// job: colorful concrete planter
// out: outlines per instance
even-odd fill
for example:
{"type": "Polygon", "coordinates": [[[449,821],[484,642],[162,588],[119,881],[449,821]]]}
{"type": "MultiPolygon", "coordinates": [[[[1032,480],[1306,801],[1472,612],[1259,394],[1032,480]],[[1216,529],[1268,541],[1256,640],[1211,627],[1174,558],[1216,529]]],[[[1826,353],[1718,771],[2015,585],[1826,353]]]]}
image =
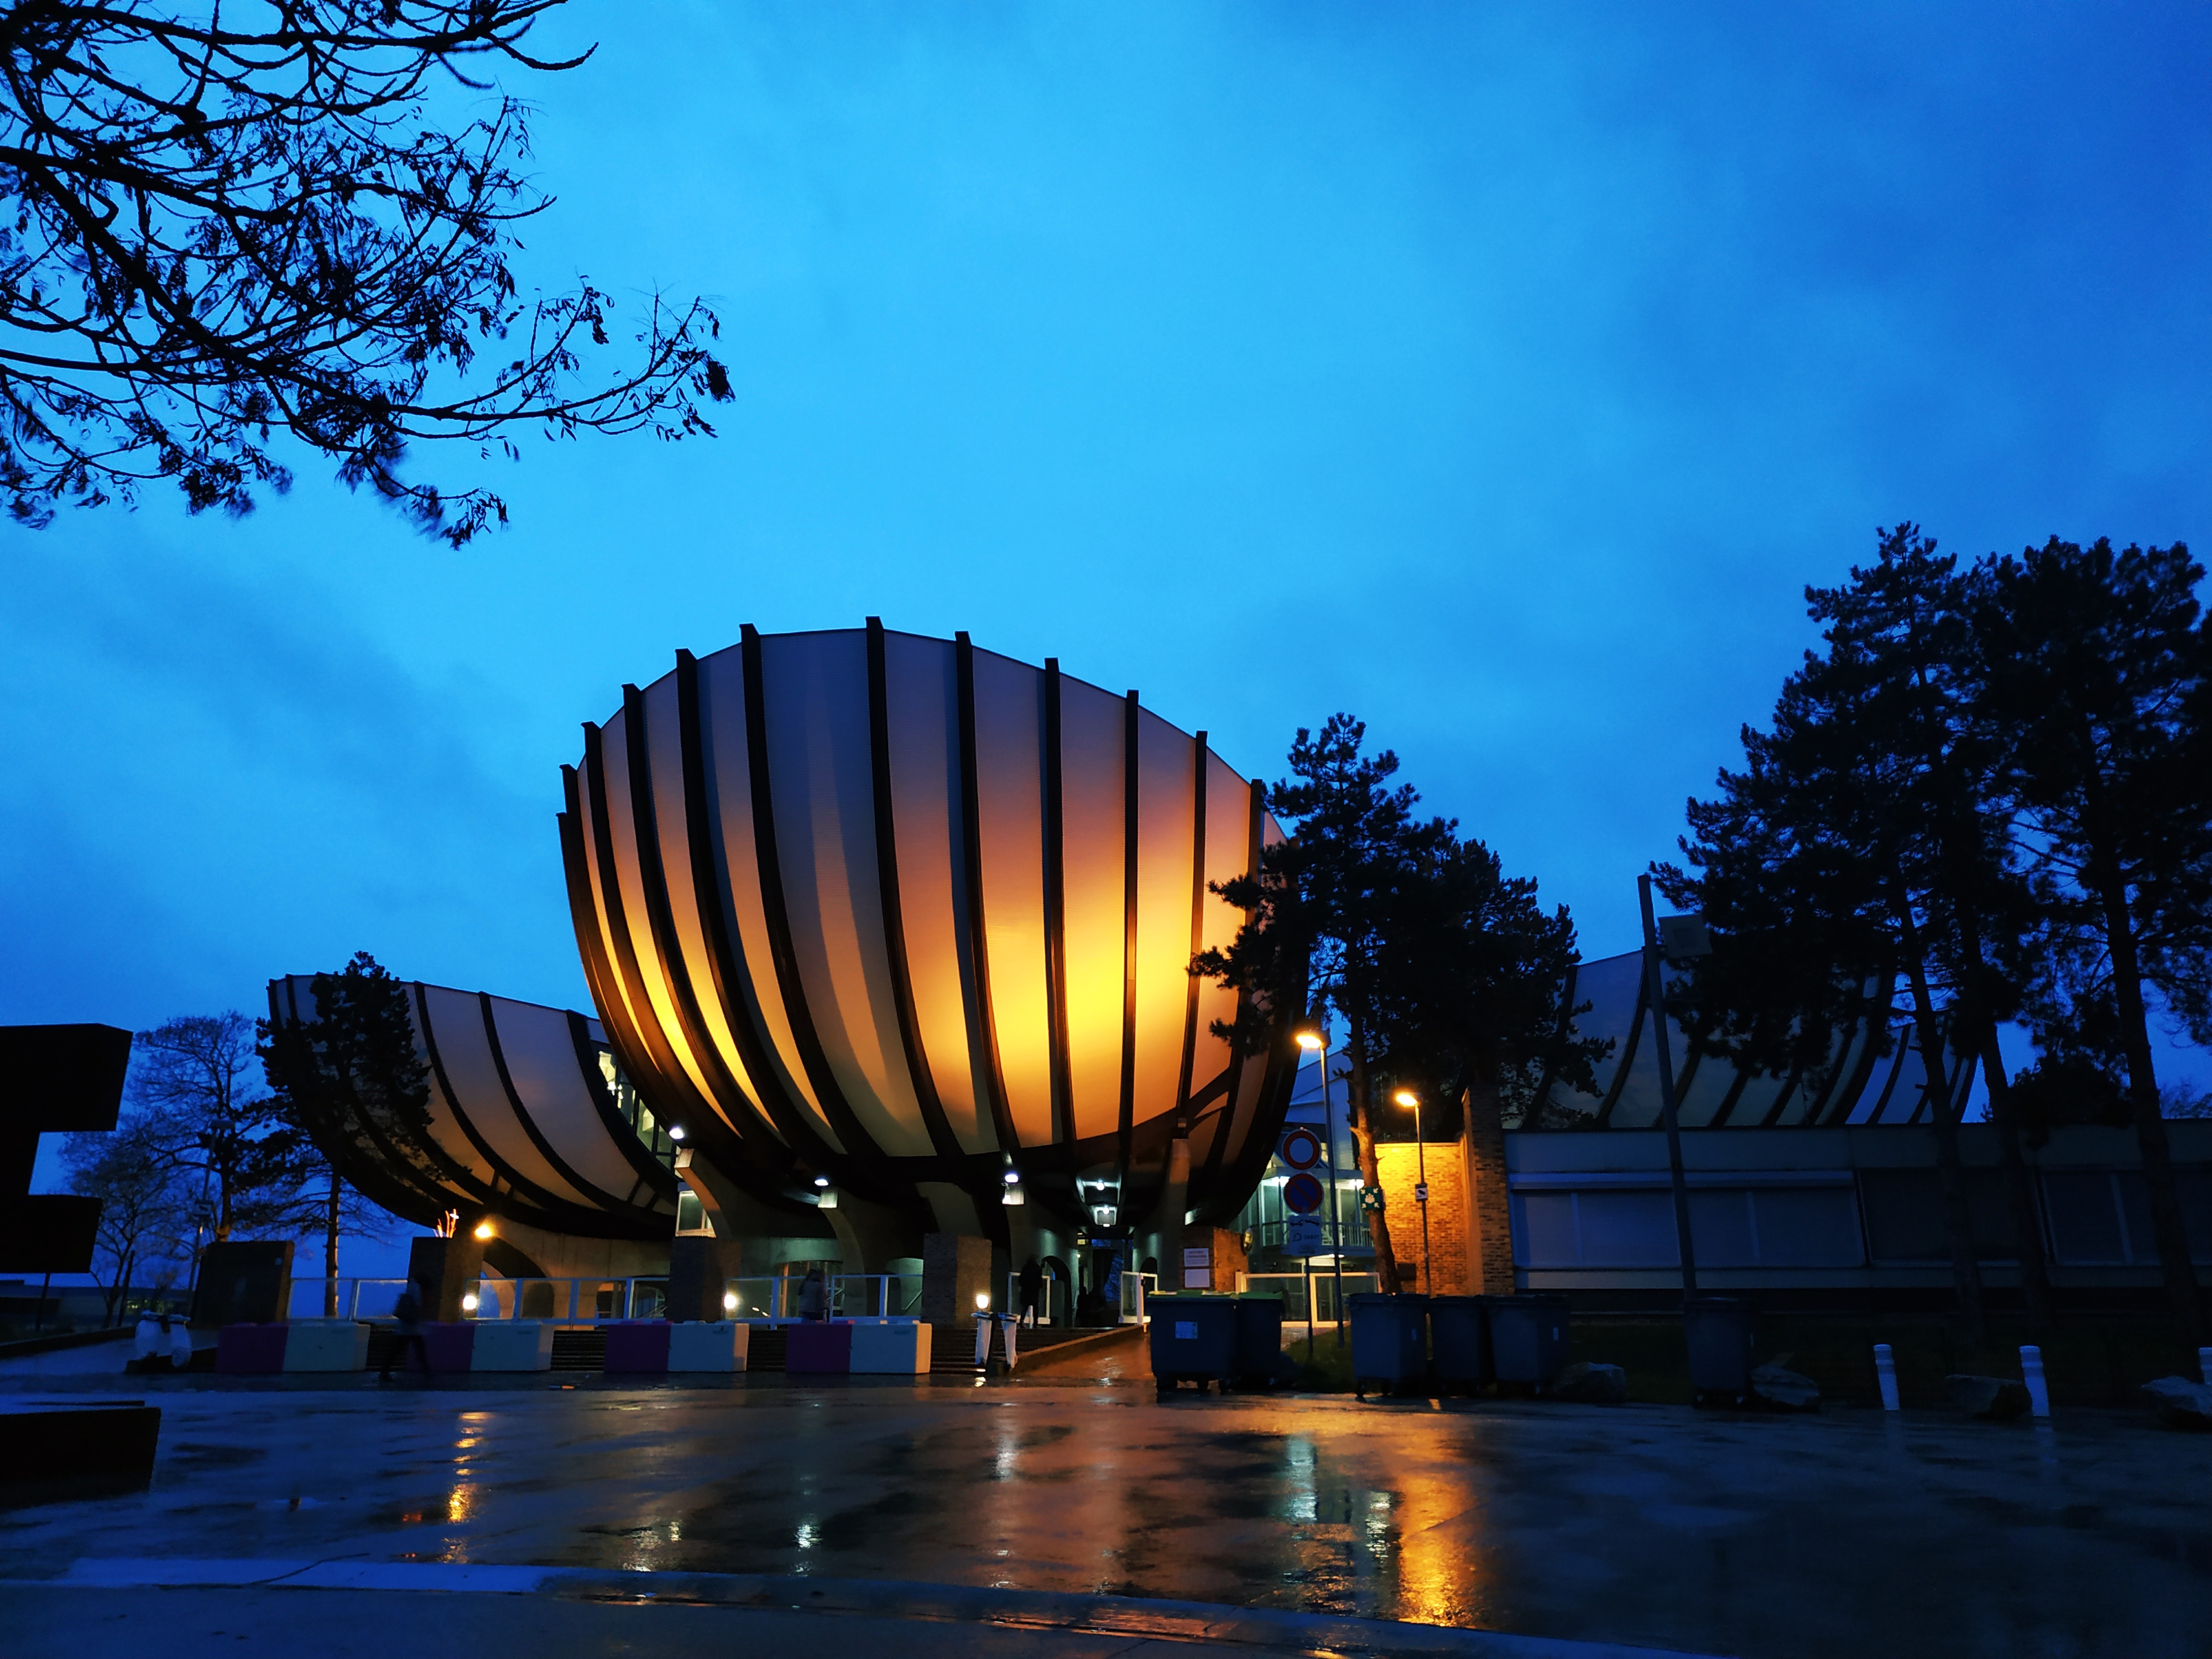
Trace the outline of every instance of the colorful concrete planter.
{"type": "Polygon", "coordinates": [[[930,1371],[932,1326],[916,1320],[859,1321],[851,1325],[849,1370],[855,1375],[922,1375],[930,1371]]]}
{"type": "Polygon", "coordinates": [[[366,1368],[370,1330],[368,1325],[349,1319],[317,1319],[290,1322],[286,1328],[281,1368],[286,1372],[339,1372],[361,1370],[366,1368]]]}
{"type": "Polygon", "coordinates": [[[854,1326],[848,1322],[803,1322],[787,1327],[788,1340],[786,1361],[787,1374],[847,1375],[852,1369],[854,1326]]]}
{"type": "Polygon", "coordinates": [[[554,1328],[550,1321],[513,1320],[478,1322],[475,1328],[471,1369],[477,1372],[518,1372],[541,1371],[550,1370],[554,1328]]]}
{"type": "Polygon", "coordinates": [[[684,1322],[670,1326],[666,1368],[670,1373],[733,1373],[746,1370],[750,1325],[741,1322],[684,1322]]]}
{"type": "Polygon", "coordinates": [[[606,1346],[603,1369],[608,1374],[665,1374],[670,1368],[670,1324],[664,1321],[614,1322],[605,1327],[606,1346]]]}
{"type": "Polygon", "coordinates": [[[218,1373],[234,1375],[276,1374],[283,1370],[288,1331],[283,1323],[255,1324],[245,1323],[223,1326],[218,1333],[216,1369],[218,1373]]]}

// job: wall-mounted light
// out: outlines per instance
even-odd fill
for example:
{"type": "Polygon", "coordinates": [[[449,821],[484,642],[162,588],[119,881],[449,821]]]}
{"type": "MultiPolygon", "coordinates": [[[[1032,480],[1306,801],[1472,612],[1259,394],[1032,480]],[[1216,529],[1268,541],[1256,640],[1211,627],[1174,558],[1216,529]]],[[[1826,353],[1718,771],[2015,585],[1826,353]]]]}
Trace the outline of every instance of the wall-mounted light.
{"type": "Polygon", "coordinates": [[[474,1291],[464,1294],[460,1300],[460,1306],[463,1311],[468,1313],[474,1313],[480,1305],[480,1297],[474,1291]]]}
{"type": "Polygon", "coordinates": [[[828,1188],[831,1183],[830,1179],[827,1176],[818,1175],[813,1178],[812,1184],[817,1188],[828,1188]]]}
{"type": "Polygon", "coordinates": [[[736,1312],[741,1304],[741,1298],[736,1291],[726,1291],[722,1298],[722,1305],[726,1312],[736,1312]]]}
{"type": "Polygon", "coordinates": [[[1008,1185],[1018,1184],[1021,1178],[1018,1170],[1009,1169],[1003,1174],[1002,1181],[1008,1185]]]}
{"type": "Polygon", "coordinates": [[[473,1231],[473,1235],[478,1241],[488,1241],[495,1236],[495,1231],[489,1221],[486,1220],[479,1223],[473,1231]]]}
{"type": "Polygon", "coordinates": [[[975,1304],[979,1312],[988,1310],[990,1304],[990,1297],[988,1292],[978,1292],[975,1297],[975,1304]]]}
{"type": "Polygon", "coordinates": [[[669,1138],[672,1141],[680,1141],[684,1139],[685,1132],[680,1125],[669,1125],[667,1131],[669,1138]]]}

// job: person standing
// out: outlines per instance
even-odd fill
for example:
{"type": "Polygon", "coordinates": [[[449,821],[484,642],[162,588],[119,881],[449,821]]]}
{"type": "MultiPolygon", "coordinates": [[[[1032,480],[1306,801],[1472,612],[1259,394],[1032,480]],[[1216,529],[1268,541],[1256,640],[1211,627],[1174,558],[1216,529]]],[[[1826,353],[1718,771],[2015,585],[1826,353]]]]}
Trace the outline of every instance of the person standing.
{"type": "Polygon", "coordinates": [[[431,1376],[431,1367],[422,1326],[422,1297],[417,1284],[410,1279],[405,1284],[395,1304],[398,1340],[387,1353],[380,1374],[380,1381],[390,1382],[395,1367],[403,1367],[410,1350],[416,1355],[426,1380],[431,1376]]]}
{"type": "Polygon", "coordinates": [[[1018,1275],[1021,1299],[1022,1315],[1033,1330],[1039,1323],[1039,1304],[1045,1282],[1045,1274],[1036,1255],[1030,1254],[1018,1275]]]}
{"type": "Polygon", "coordinates": [[[810,1267],[802,1282],[799,1293],[799,1316],[803,1321],[820,1322],[828,1317],[828,1287],[819,1265],[810,1267]]]}

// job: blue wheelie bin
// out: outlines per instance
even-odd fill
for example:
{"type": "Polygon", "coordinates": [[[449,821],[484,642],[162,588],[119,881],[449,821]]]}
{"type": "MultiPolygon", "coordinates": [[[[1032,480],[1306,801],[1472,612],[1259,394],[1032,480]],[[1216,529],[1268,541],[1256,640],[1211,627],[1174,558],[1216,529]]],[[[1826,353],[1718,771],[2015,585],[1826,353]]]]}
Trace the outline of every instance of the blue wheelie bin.
{"type": "Polygon", "coordinates": [[[1371,1383],[1379,1393],[1401,1392],[1409,1383],[1425,1386],[1428,1370],[1427,1297],[1413,1294],[1357,1293],[1347,1297],[1351,1327],[1353,1378],[1356,1394],[1364,1400],[1371,1383]]]}
{"type": "Polygon", "coordinates": [[[1148,1297],[1150,1358],[1160,1395],[1164,1397],[1186,1382],[1194,1382],[1202,1393],[1209,1381],[1225,1390],[1236,1373],[1239,1303],[1233,1296],[1185,1294],[1148,1297]]]}
{"type": "Polygon", "coordinates": [[[1236,1334],[1232,1375],[1238,1388],[1270,1390],[1276,1386],[1278,1368],[1283,1351],[1281,1335],[1283,1300],[1279,1296],[1244,1294],[1236,1297],[1236,1334]]]}
{"type": "Polygon", "coordinates": [[[1492,1376],[1500,1384],[1540,1391],[1549,1385],[1570,1361],[1569,1302],[1565,1296],[1539,1293],[1485,1297],[1492,1376]]]}
{"type": "Polygon", "coordinates": [[[1489,1377],[1489,1345],[1486,1308],[1483,1297],[1463,1295],[1437,1295],[1428,1300],[1432,1377],[1439,1389],[1476,1392],[1489,1377]]]}

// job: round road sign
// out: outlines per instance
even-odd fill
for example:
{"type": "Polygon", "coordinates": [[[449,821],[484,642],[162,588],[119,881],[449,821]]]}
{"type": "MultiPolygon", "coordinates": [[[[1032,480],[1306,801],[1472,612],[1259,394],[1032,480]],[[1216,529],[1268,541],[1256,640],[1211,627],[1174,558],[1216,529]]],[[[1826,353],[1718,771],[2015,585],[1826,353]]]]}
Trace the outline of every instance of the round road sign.
{"type": "Polygon", "coordinates": [[[1279,1155],[1282,1162],[1297,1170],[1308,1170],[1322,1160],[1323,1151],[1320,1139],[1311,1131],[1303,1127],[1293,1127],[1284,1134],[1279,1148],[1279,1155]]]}
{"type": "Polygon", "coordinates": [[[1323,1189],[1321,1182],[1310,1174],[1302,1172],[1291,1176],[1285,1183],[1283,1193],[1284,1201],[1287,1208],[1299,1214],[1311,1213],[1320,1207],[1323,1200],[1323,1189]]]}

